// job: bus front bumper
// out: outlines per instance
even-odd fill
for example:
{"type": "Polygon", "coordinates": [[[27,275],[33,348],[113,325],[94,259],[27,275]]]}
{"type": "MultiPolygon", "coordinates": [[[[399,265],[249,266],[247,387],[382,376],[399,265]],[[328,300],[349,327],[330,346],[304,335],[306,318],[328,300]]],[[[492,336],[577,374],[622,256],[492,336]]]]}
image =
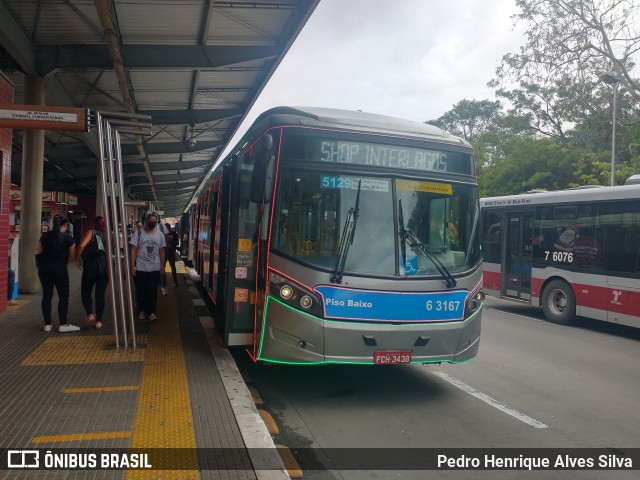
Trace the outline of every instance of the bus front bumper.
{"type": "Polygon", "coordinates": [[[411,363],[461,363],[474,359],[478,351],[481,326],[481,306],[463,321],[435,323],[394,325],[373,323],[329,321],[306,314],[276,301],[270,301],[268,307],[258,360],[280,363],[322,364],[327,363],[343,363],[374,364],[375,352],[411,352],[411,363]]]}

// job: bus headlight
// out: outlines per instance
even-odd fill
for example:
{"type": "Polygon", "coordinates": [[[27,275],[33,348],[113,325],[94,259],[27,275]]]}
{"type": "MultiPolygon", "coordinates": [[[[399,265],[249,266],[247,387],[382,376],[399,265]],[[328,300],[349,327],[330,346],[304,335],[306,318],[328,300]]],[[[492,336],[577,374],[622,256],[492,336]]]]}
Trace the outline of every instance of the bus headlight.
{"type": "Polygon", "coordinates": [[[479,290],[472,295],[471,295],[467,301],[467,313],[470,314],[474,312],[481,306],[485,296],[484,292],[481,290],[479,290]]]}
{"type": "Polygon", "coordinates": [[[300,300],[300,306],[305,309],[307,309],[311,307],[313,302],[310,296],[306,295],[304,295],[300,300]]]}
{"type": "Polygon", "coordinates": [[[283,299],[288,300],[292,298],[294,294],[293,288],[288,285],[283,285],[280,289],[279,294],[280,292],[280,295],[283,299]]]}
{"type": "Polygon", "coordinates": [[[287,278],[274,272],[269,271],[269,294],[296,309],[300,309],[319,317],[323,317],[322,303],[316,294],[299,284],[291,281],[287,278]]]}

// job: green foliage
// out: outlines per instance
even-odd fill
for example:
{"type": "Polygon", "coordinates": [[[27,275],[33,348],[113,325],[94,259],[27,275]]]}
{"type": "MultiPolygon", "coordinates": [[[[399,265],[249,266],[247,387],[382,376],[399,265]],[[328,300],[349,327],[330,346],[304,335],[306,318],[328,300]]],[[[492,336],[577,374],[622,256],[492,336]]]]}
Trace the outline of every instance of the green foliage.
{"type": "Polygon", "coordinates": [[[504,145],[504,156],[490,165],[485,167],[479,171],[480,196],[494,196],[521,193],[534,189],[541,189],[552,190],[564,188],[570,183],[576,180],[571,164],[573,160],[568,149],[555,140],[526,137],[514,137],[504,145]]]}
{"type": "Polygon", "coordinates": [[[485,100],[480,101],[463,99],[459,102],[449,111],[437,119],[425,122],[437,126],[471,142],[488,129],[501,107],[500,102],[485,100]]]}
{"type": "Polygon", "coordinates": [[[490,85],[506,106],[499,101],[463,99],[440,117],[430,122],[470,141],[474,147],[481,197],[521,193],[533,189],[557,190],[585,185],[610,185],[611,168],[613,87],[599,79],[602,72],[611,71],[621,79],[617,89],[615,183],[622,184],[630,175],[640,173],[640,83],[634,73],[635,57],[640,50],[640,37],[634,33],[640,18],[640,6],[632,0],[515,0],[519,11],[512,17],[515,22],[527,24],[526,40],[519,52],[505,54],[490,85]]]}

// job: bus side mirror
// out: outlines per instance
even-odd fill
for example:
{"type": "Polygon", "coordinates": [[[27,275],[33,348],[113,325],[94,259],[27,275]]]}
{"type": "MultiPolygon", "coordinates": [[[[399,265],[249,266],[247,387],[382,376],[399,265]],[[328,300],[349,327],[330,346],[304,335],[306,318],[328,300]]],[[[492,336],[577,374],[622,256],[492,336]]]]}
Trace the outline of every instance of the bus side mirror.
{"type": "Polygon", "coordinates": [[[256,203],[265,204],[270,202],[273,194],[275,170],[275,157],[273,154],[273,139],[270,134],[265,134],[257,145],[253,148],[253,155],[254,163],[251,181],[251,201],[256,203]]]}

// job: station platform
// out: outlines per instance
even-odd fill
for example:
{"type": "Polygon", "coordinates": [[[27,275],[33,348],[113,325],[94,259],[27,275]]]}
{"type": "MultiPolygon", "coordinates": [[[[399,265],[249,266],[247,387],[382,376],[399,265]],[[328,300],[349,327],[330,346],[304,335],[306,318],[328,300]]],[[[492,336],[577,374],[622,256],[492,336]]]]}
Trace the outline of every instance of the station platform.
{"type": "MultiPolygon", "coordinates": [[[[179,287],[168,286],[168,296],[158,296],[158,321],[136,321],[137,344],[135,348],[115,348],[108,300],[101,330],[82,328],[78,332],[58,333],[57,294],[53,299],[53,330],[44,333],[39,294],[20,296],[17,303],[0,315],[0,475],[0,479],[119,479],[123,478],[174,479],[250,479],[283,480],[289,478],[233,359],[214,330],[211,314],[183,263],[179,261],[179,287]],[[104,464],[102,455],[116,452],[112,465],[104,464]],[[119,457],[122,452],[135,455],[119,457]],[[28,468],[37,462],[38,468],[28,468]]],[[[71,289],[68,319],[70,323],[83,327],[86,316],[80,300],[80,271],[71,262],[68,267],[71,289]]]]}

